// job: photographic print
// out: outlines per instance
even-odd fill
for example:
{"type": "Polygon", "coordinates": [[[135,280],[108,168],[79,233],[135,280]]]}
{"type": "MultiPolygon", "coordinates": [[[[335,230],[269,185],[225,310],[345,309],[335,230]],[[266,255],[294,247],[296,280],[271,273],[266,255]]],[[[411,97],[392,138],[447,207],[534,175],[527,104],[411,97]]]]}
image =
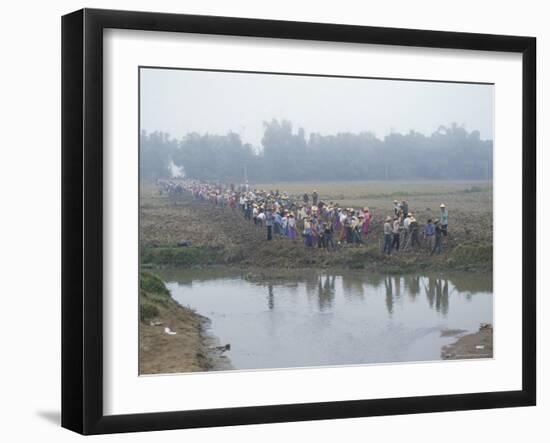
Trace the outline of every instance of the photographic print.
{"type": "Polygon", "coordinates": [[[494,84],[401,79],[139,67],[139,169],[140,173],[139,220],[140,275],[139,304],[139,375],[219,371],[255,370],[437,361],[493,358],[493,185],[494,84]]]}

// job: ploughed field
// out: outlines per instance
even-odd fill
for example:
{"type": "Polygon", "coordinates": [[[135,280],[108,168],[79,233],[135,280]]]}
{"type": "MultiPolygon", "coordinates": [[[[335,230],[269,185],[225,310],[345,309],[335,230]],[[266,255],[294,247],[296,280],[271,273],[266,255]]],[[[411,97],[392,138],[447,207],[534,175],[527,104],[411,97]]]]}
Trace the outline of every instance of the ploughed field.
{"type": "Polygon", "coordinates": [[[276,238],[270,242],[265,241],[265,228],[255,227],[253,223],[245,221],[240,211],[217,207],[195,201],[191,196],[185,195],[176,200],[171,199],[152,183],[142,183],[140,198],[140,234],[141,260],[143,266],[170,265],[188,267],[195,266],[222,265],[251,267],[304,268],[308,267],[370,269],[386,272],[404,272],[422,269],[455,269],[471,271],[488,272],[492,269],[493,188],[491,182],[364,182],[289,182],[252,184],[252,188],[286,191],[298,202],[305,191],[309,194],[316,188],[321,201],[337,203],[342,207],[368,207],[373,215],[369,236],[363,245],[341,245],[335,252],[305,247],[299,238],[295,243],[285,238],[276,238]],[[445,203],[449,211],[449,236],[443,240],[443,254],[431,257],[427,248],[397,252],[386,258],[380,251],[383,222],[387,215],[393,215],[393,199],[408,201],[409,211],[413,212],[422,229],[428,218],[438,218],[440,204],[445,203]],[[182,241],[190,242],[190,246],[177,246],[182,241]]]}

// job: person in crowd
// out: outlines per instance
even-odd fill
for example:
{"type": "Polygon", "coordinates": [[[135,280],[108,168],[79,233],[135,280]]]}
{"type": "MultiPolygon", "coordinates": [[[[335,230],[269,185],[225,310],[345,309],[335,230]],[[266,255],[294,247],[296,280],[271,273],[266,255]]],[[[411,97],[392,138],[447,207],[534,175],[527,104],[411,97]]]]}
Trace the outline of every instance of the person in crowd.
{"type": "MultiPolygon", "coordinates": [[[[333,227],[333,232],[339,235],[341,228],[341,224],[340,220],[341,210],[340,208],[334,208],[333,213],[333,224],[332,229],[333,227]]],[[[337,241],[339,241],[339,238],[337,238],[337,241]]]]}
{"type": "Polygon", "coordinates": [[[239,204],[240,208],[244,215],[245,211],[245,198],[244,193],[241,193],[239,197],[239,204]]]}
{"type": "Polygon", "coordinates": [[[393,204],[394,216],[398,216],[401,210],[401,206],[398,201],[399,200],[394,200],[393,204]]]}
{"type": "Polygon", "coordinates": [[[318,218],[317,221],[315,229],[317,236],[317,247],[322,249],[325,245],[324,232],[324,224],[323,220],[318,218]]]}
{"type": "Polygon", "coordinates": [[[440,208],[440,225],[442,233],[442,235],[447,236],[448,230],[448,211],[444,203],[441,203],[440,208]]]}
{"type": "Polygon", "coordinates": [[[424,239],[428,249],[429,250],[431,251],[434,247],[435,239],[435,226],[432,219],[431,218],[427,220],[427,223],[424,229],[424,239]]]}
{"type": "Polygon", "coordinates": [[[324,234],[325,246],[329,251],[335,249],[335,246],[333,238],[333,224],[331,220],[330,219],[325,222],[324,229],[324,234]]]}
{"type": "Polygon", "coordinates": [[[283,223],[281,214],[277,209],[274,213],[273,220],[274,218],[273,231],[274,235],[282,235],[283,233],[282,223],[283,223]]]}
{"type": "Polygon", "coordinates": [[[266,218],[266,215],[263,208],[261,207],[259,208],[258,209],[258,213],[256,218],[257,222],[257,224],[259,227],[263,226],[263,224],[266,218]]]}
{"type": "Polygon", "coordinates": [[[370,224],[372,219],[372,215],[370,212],[368,207],[363,208],[363,221],[362,230],[363,238],[366,239],[368,235],[369,231],[370,224]]]}
{"type": "Polygon", "coordinates": [[[252,219],[252,213],[253,211],[252,202],[249,198],[245,199],[245,219],[249,221],[252,219]]]}
{"type": "Polygon", "coordinates": [[[399,251],[400,245],[400,220],[399,216],[395,216],[393,221],[392,228],[392,239],[391,250],[396,249],[394,250],[399,251]]]}
{"type": "Polygon", "coordinates": [[[273,215],[272,210],[268,207],[265,213],[265,223],[267,231],[267,240],[270,241],[272,240],[273,230],[274,219],[273,215]]]}
{"type": "Polygon", "coordinates": [[[411,213],[407,213],[406,216],[403,221],[403,234],[404,232],[403,245],[404,245],[403,250],[407,246],[409,242],[410,232],[410,219],[412,215],[411,213]]]}
{"type": "Polygon", "coordinates": [[[387,216],[385,222],[383,226],[384,240],[384,253],[388,255],[392,254],[391,253],[392,247],[392,230],[393,232],[391,221],[392,223],[392,218],[389,216],[387,216]]]}
{"type": "Polygon", "coordinates": [[[408,203],[406,200],[402,200],[401,205],[401,210],[403,214],[404,218],[409,212],[409,208],[408,203]]]}
{"type": "Polygon", "coordinates": [[[437,219],[434,222],[434,245],[432,250],[431,251],[430,255],[437,254],[441,254],[442,250],[442,232],[443,232],[441,224],[440,226],[440,221],[441,220],[437,219]]]}
{"type": "Polygon", "coordinates": [[[301,221],[302,220],[304,219],[307,214],[307,211],[305,206],[304,205],[300,205],[298,210],[297,213],[297,220],[301,221]]]}
{"type": "Polygon", "coordinates": [[[347,211],[343,209],[340,211],[339,220],[340,227],[339,236],[339,243],[344,243],[346,240],[346,221],[348,217],[347,212],[347,211]]]}
{"type": "Polygon", "coordinates": [[[347,213],[346,219],[344,221],[344,235],[345,241],[348,245],[352,243],[352,224],[353,210],[350,208],[348,208],[347,213]]]}
{"type": "Polygon", "coordinates": [[[317,206],[318,204],[318,195],[317,190],[313,190],[312,197],[312,204],[313,206],[317,206]]]}
{"type": "Polygon", "coordinates": [[[289,217],[288,210],[285,209],[283,212],[282,221],[282,235],[288,237],[288,225],[289,217]]]}
{"type": "Polygon", "coordinates": [[[412,248],[415,248],[415,246],[420,247],[419,234],[419,225],[415,217],[414,218],[414,214],[410,213],[409,221],[410,239],[410,243],[412,248]]]}
{"type": "Polygon", "coordinates": [[[304,220],[304,243],[306,247],[311,247],[313,246],[312,235],[312,231],[311,226],[310,219],[311,218],[307,217],[304,220]]]}
{"type": "Polygon", "coordinates": [[[354,216],[352,220],[352,243],[359,244],[363,243],[362,238],[362,231],[363,219],[363,215],[357,215],[359,216],[354,216]]]}
{"type": "Polygon", "coordinates": [[[293,241],[297,239],[296,220],[293,213],[291,212],[288,216],[288,237],[293,241]]]}
{"type": "Polygon", "coordinates": [[[316,217],[312,214],[310,217],[311,238],[312,247],[316,247],[317,245],[317,229],[316,231],[317,225],[316,227],[317,222],[316,217]]]}

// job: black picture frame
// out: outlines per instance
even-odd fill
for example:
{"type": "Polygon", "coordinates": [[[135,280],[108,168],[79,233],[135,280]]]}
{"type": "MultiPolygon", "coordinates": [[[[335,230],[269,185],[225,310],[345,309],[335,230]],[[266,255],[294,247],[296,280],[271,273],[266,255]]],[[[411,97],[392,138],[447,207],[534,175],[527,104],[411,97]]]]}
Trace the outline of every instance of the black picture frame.
{"type": "Polygon", "coordinates": [[[536,38],[526,37],[418,30],[191,15],[83,9],[64,16],[62,20],[62,426],[82,434],[95,434],[310,420],[525,406],[536,405],[536,102],[536,38]],[[102,276],[103,256],[103,110],[103,31],[108,28],[307,40],[509,52],[522,54],[523,83],[522,88],[523,227],[522,242],[522,390],[510,391],[296,404],[267,405],[263,406],[106,416],[103,412],[103,321],[102,276]]]}

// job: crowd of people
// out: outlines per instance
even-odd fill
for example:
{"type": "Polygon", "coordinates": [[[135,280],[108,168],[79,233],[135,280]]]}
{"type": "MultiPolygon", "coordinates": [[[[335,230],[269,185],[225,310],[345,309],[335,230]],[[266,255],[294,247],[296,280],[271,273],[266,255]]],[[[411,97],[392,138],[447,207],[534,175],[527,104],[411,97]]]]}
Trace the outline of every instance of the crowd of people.
{"type": "MultiPolygon", "coordinates": [[[[394,250],[405,249],[409,247],[413,248],[421,248],[420,235],[420,226],[413,213],[408,210],[408,202],[404,201],[400,202],[394,199],[394,215],[386,217],[383,227],[384,239],[383,252],[389,255],[394,250]]],[[[440,208],[440,218],[436,219],[428,219],[423,229],[422,238],[431,254],[440,254],[442,251],[442,238],[448,234],[448,211],[445,204],[441,203],[440,208]]]]}
{"type": "MultiPolygon", "coordinates": [[[[286,191],[251,189],[249,185],[226,185],[206,183],[194,180],[159,180],[160,192],[165,192],[174,197],[187,193],[192,195],[195,199],[220,207],[225,207],[241,211],[244,219],[258,227],[265,228],[267,242],[271,241],[275,236],[288,238],[292,241],[302,240],[307,248],[321,248],[331,251],[342,245],[362,244],[366,242],[373,225],[373,215],[368,207],[357,208],[349,207],[341,207],[338,203],[322,201],[316,189],[311,194],[305,193],[300,198],[292,198],[286,191]]],[[[448,210],[444,204],[440,204],[440,217],[436,219],[428,219],[421,232],[419,223],[410,209],[407,201],[393,200],[393,214],[386,217],[383,226],[383,253],[390,255],[394,251],[409,249],[419,249],[425,246],[431,254],[441,254],[443,237],[448,235],[448,210]]]]}

